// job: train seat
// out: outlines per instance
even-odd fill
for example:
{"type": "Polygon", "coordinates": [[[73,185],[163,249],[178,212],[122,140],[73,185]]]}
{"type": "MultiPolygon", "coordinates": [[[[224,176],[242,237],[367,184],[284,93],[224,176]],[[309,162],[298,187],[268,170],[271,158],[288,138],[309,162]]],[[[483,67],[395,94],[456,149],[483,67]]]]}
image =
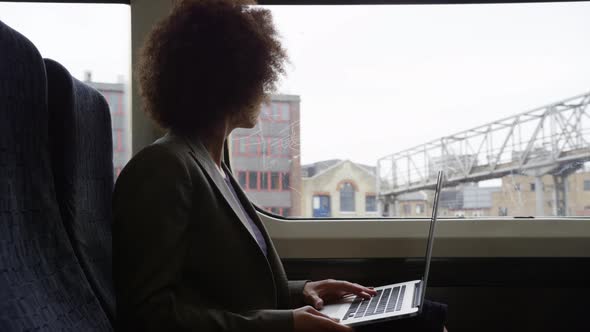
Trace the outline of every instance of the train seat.
{"type": "Polygon", "coordinates": [[[40,330],[45,331],[112,331],[112,325],[79,261],[61,216],[57,201],[50,156],[48,125],[47,80],[45,66],[39,52],[28,39],[0,21],[0,156],[0,268],[0,331],[40,330]]]}

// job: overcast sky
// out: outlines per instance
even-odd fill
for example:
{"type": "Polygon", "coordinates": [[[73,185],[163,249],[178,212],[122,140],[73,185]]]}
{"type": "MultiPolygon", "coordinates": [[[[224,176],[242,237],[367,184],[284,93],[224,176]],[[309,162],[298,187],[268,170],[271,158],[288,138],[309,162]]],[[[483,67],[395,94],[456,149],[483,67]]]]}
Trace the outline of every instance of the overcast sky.
{"type": "MultiPolygon", "coordinates": [[[[301,95],[302,163],[338,158],[375,165],[377,158],[447,135],[585,92],[590,91],[590,3],[559,3],[555,4],[419,6],[272,6],[275,19],[291,58],[288,77],[283,81],[279,92],[301,95]]],[[[121,74],[128,81],[130,64],[130,9],[123,5],[84,5],[0,3],[0,19],[32,40],[44,57],[53,58],[67,67],[75,77],[82,78],[85,70],[91,70],[95,81],[115,82],[121,74]]]]}

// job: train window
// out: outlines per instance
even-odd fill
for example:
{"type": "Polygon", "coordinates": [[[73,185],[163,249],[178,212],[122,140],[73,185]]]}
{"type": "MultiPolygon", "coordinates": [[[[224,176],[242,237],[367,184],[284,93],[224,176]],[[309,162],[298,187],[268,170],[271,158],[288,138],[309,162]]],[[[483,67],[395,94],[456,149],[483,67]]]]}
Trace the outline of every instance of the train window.
{"type": "Polygon", "coordinates": [[[0,2],[0,20],[27,37],[37,48],[43,58],[50,58],[60,63],[69,71],[71,75],[95,88],[105,97],[111,112],[113,148],[113,170],[116,177],[131,157],[131,122],[129,97],[130,67],[130,9],[129,5],[113,4],[84,4],[0,2]]]}
{"type": "Polygon", "coordinates": [[[262,108],[256,128],[235,130],[230,146],[231,166],[236,175],[247,170],[268,173],[270,186],[248,194],[259,207],[272,207],[288,217],[317,218],[394,217],[427,218],[432,208],[433,187],[438,169],[445,170],[446,182],[441,198],[440,217],[472,217],[588,216],[590,176],[590,66],[587,60],[590,56],[590,3],[550,3],[454,5],[392,5],[269,6],[290,57],[287,75],[262,108]]]}

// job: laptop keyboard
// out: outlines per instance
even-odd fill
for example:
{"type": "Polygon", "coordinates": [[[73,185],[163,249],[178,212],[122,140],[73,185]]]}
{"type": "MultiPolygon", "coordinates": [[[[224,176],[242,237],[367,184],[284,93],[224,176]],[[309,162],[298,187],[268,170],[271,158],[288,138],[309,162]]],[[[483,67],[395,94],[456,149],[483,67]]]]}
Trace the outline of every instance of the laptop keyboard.
{"type": "Polygon", "coordinates": [[[386,288],[378,290],[376,295],[368,300],[358,296],[353,300],[352,304],[343,319],[343,320],[366,317],[379,314],[388,313],[401,310],[404,298],[406,287],[405,285],[401,286],[386,288]]]}

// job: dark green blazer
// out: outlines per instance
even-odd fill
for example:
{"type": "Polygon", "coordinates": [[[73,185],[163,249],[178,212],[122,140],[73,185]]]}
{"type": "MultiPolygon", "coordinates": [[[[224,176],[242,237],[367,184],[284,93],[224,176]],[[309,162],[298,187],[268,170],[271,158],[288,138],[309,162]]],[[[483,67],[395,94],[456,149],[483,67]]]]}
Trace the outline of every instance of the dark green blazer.
{"type": "MultiPolygon", "coordinates": [[[[169,134],[139,152],[127,165],[118,178],[115,188],[113,206],[114,217],[113,236],[114,277],[117,305],[117,330],[125,331],[293,331],[291,308],[302,305],[302,292],[305,281],[291,282],[287,280],[283,267],[270,238],[251,204],[242,190],[236,190],[242,205],[259,228],[267,243],[268,252],[266,257],[248,230],[245,217],[205,148],[199,141],[169,134]]],[[[232,177],[234,187],[240,188],[232,177]]]]}

